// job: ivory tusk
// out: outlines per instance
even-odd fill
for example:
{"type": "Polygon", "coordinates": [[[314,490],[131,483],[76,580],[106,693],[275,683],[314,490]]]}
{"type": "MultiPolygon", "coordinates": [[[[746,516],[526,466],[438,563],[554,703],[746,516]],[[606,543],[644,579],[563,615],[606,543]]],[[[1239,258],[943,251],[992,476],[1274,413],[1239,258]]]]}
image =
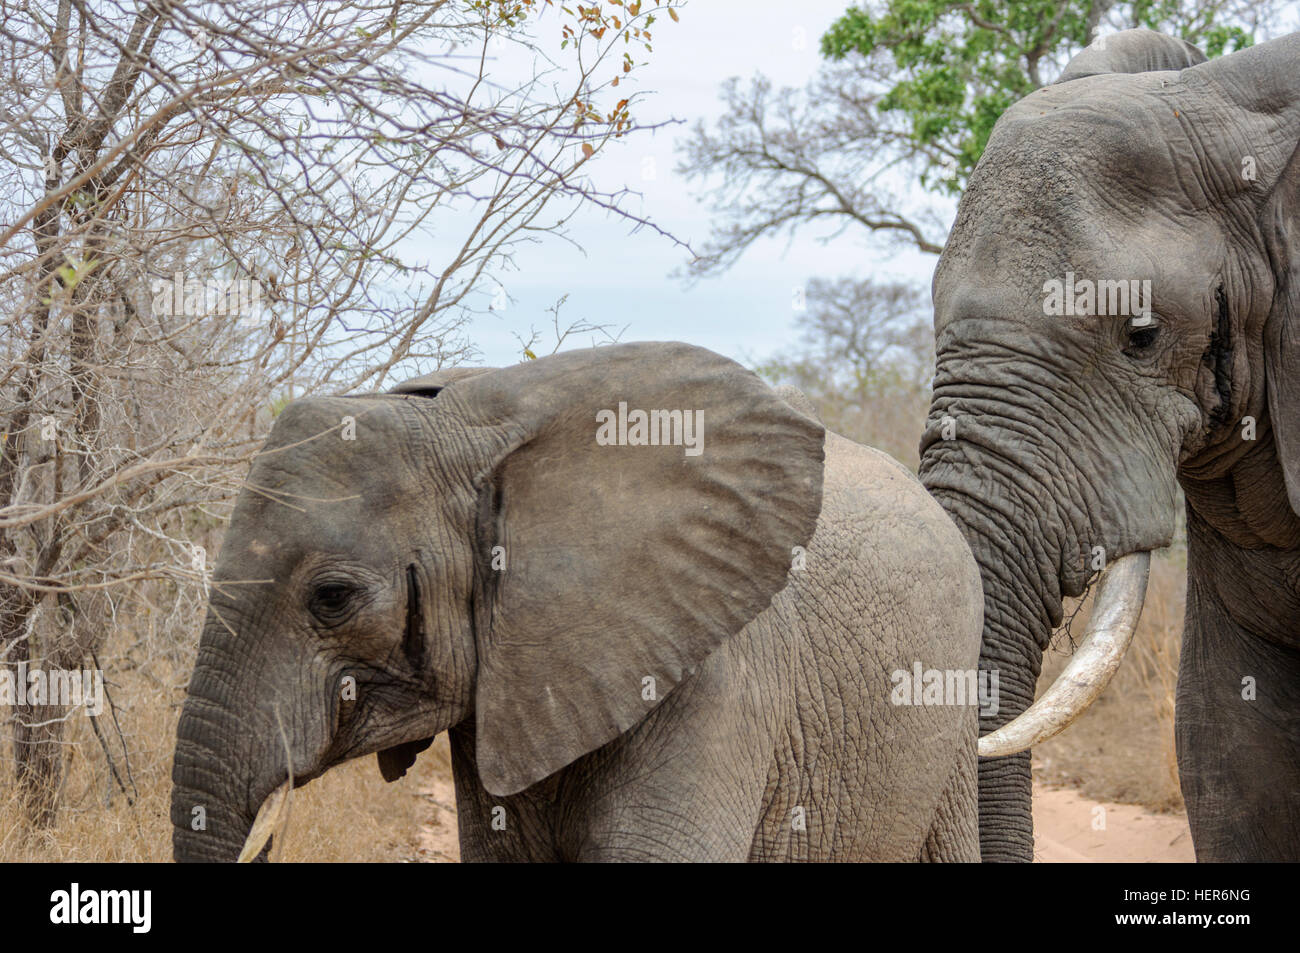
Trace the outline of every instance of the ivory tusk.
{"type": "Polygon", "coordinates": [[[244,845],[237,859],[237,863],[248,863],[257,857],[276,829],[288,801],[292,783],[286,780],[268,796],[259,809],[244,845]]]}
{"type": "Polygon", "coordinates": [[[1000,757],[1027,750],[1061,732],[1086,710],[1103,691],[1119,667],[1135,633],[1145,598],[1150,562],[1150,552],[1138,552],[1121,557],[1110,566],[1101,580],[1089,625],[1082,643],[1069,663],[1042,697],[1009,723],[979,739],[978,752],[981,757],[1000,757]]]}

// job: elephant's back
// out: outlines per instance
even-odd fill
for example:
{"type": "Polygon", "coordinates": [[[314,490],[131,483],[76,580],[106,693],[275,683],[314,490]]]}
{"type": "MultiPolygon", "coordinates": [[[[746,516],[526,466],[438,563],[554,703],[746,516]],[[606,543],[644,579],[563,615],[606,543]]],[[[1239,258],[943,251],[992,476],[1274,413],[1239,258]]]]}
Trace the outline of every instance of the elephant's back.
{"type": "Polygon", "coordinates": [[[901,582],[919,604],[933,603],[935,594],[948,595],[943,605],[936,605],[935,623],[943,622],[966,634],[965,648],[977,657],[982,621],[982,586],[978,565],[959,529],[912,472],[886,453],[827,432],[823,507],[818,532],[825,526],[829,536],[838,537],[831,545],[854,554],[866,562],[867,578],[893,591],[901,582]]]}
{"type": "Polygon", "coordinates": [[[871,860],[916,860],[956,760],[968,757],[973,763],[974,707],[897,705],[898,672],[912,673],[918,662],[924,670],[974,670],[977,666],[982,623],[982,592],[978,568],[960,532],[910,472],[886,455],[827,432],[823,509],[815,534],[772,608],[773,630],[755,634],[793,657],[787,719],[797,726],[797,742],[778,745],[776,774],[788,780],[765,808],[761,852],[871,860]],[[782,826],[798,804],[813,805],[825,837],[834,839],[834,851],[822,851],[810,826],[804,847],[782,826]]]}

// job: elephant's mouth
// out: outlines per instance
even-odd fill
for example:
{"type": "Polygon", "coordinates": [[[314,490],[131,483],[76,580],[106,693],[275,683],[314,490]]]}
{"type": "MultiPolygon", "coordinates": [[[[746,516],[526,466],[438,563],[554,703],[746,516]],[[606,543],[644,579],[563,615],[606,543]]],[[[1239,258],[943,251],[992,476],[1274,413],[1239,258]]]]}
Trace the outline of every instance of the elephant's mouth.
{"type": "Polygon", "coordinates": [[[1119,667],[1134,635],[1145,599],[1150,561],[1150,552],[1136,552],[1112,562],[1101,580],[1089,625],[1082,643],[1070,662],[1044,694],[1014,720],[979,739],[978,752],[981,757],[1000,757],[1024,751],[1058,734],[1080,716],[1103,691],[1119,667]]]}

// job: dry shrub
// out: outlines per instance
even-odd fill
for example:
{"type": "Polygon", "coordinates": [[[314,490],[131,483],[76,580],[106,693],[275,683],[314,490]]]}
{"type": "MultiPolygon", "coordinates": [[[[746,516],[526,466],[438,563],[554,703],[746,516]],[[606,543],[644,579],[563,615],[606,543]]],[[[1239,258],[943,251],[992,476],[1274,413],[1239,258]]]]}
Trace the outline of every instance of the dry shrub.
{"type": "MultiPolygon", "coordinates": [[[[131,796],[131,804],[122,792],[84,711],[74,710],[68,718],[64,740],[66,747],[64,779],[54,826],[40,830],[30,829],[16,786],[6,785],[0,803],[0,861],[109,862],[170,860],[170,831],[169,810],[171,757],[182,691],[166,662],[106,675],[106,688],[117,710],[105,707],[98,720],[119,775],[131,796]]],[[[15,765],[8,757],[0,768],[11,777],[15,765]]]]}
{"type": "MultiPolygon", "coordinates": [[[[663,125],[631,121],[640,94],[614,88],[633,66],[628,48],[650,50],[651,9],[562,14],[577,31],[531,4],[451,3],[343,6],[324,17],[304,0],[209,0],[201,5],[168,2],[75,4],[6,4],[0,40],[0,330],[0,666],[81,670],[95,654],[132,712],[125,736],[150,784],[172,736],[174,690],[189,666],[172,664],[161,687],[127,678],[135,666],[193,652],[202,594],[231,503],[274,415],[296,396],[381,391],[396,380],[473,358],[468,325],[503,293],[514,255],[589,205],[677,241],[628,208],[627,189],[606,190],[578,165],[612,143],[663,125]],[[153,607],[146,629],[172,635],[145,653],[121,612],[141,613],[153,607]],[[410,263],[408,242],[424,237],[439,246],[433,259],[410,263]],[[563,58],[546,52],[563,27],[570,38],[563,58]]],[[[11,738],[0,793],[18,785],[31,827],[52,833],[27,838],[5,804],[0,856],[82,850],[63,839],[61,795],[79,798],[67,823],[129,786],[88,769],[64,773],[64,752],[95,750],[59,707],[18,705],[0,716],[11,738]]],[[[564,334],[601,330],[581,323],[564,334]]]]}
{"type": "MultiPolygon", "coordinates": [[[[98,721],[131,797],[131,805],[118,787],[85,713],[77,710],[69,720],[65,737],[67,757],[59,811],[53,828],[31,830],[14,784],[0,785],[0,862],[167,862],[171,860],[171,761],[187,666],[179,671],[157,664],[114,675],[110,688],[121,729],[120,740],[107,707],[98,721]],[[129,755],[129,779],[120,744],[124,741],[129,755]]],[[[294,793],[282,860],[287,861],[409,861],[417,858],[416,842],[422,806],[419,790],[428,786],[432,772],[445,769],[438,759],[425,754],[405,778],[389,785],[383,781],[372,756],[344,764],[294,793]]],[[[7,779],[13,777],[13,759],[6,757],[0,767],[7,779]]]]}

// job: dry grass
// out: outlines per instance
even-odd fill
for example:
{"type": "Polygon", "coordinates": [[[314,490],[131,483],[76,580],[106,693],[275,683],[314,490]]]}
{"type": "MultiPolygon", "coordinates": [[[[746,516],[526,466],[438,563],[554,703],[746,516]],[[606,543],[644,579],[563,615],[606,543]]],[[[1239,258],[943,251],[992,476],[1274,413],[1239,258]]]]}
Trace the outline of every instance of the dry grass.
{"type": "MultiPolygon", "coordinates": [[[[137,673],[129,673],[112,688],[134,782],[133,806],[119,791],[84,713],[74,714],[67,733],[67,766],[60,809],[54,828],[31,833],[13,784],[13,762],[7,751],[0,768],[5,778],[0,795],[0,862],[162,862],[171,860],[170,771],[181,693],[159,685],[137,673]]],[[[432,772],[446,768],[437,758],[424,755],[406,777],[389,785],[382,780],[372,755],[343,765],[294,793],[282,857],[283,861],[411,861],[418,857],[417,839],[422,807],[419,791],[428,786],[432,772]]],[[[120,772],[126,772],[107,710],[99,721],[108,734],[120,772]]]]}
{"type": "MultiPolygon", "coordinates": [[[[1140,804],[1161,813],[1183,809],[1178,782],[1173,733],[1174,701],[1186,590],[1186,551],[1177,547],[1157,553],[1153,559],[1146,603],[1134,642],[1122,667],[1098,701],[1066,732],[1034,749],[1034,772],[1036,779],[1077,789],[1093,800],[1140,804]]],[[[1071,651],[1070,632],[1061,631],[1046,656],[1037,691],[1041,694],[1065,665],[1071,651]]],[[[1077,638],[1084,632],[1091,596],[1069,628],[1077,638]]]]}

